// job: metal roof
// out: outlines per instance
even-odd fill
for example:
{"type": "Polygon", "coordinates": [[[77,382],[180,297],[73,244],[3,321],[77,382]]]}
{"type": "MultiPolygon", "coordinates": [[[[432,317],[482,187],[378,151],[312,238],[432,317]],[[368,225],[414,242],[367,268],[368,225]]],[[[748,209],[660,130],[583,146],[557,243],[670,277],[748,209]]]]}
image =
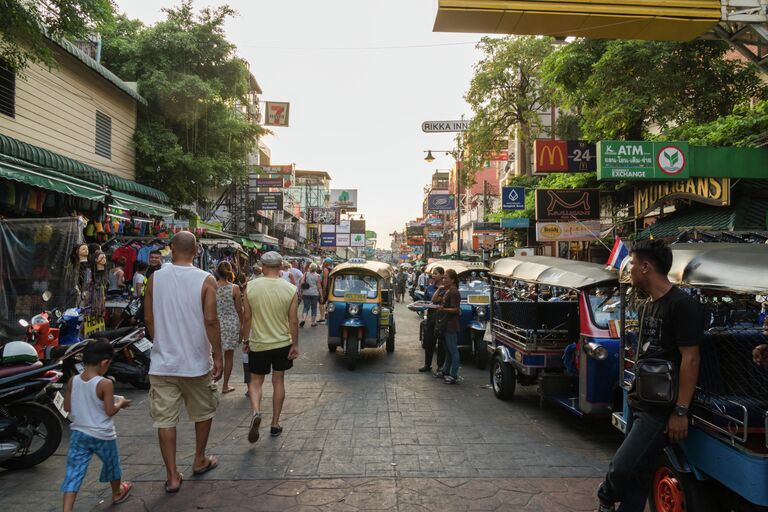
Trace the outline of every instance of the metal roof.
{"type": "Polygon", "coordinates": [[[617,275],[605,269],[603,265],[546,256],[525,256],[504,258],[496,261],[493,266],[491,274],[498,277],[509,278],[552,286],[576,289],[602,284],[617,283],[617,275]]]}
{"type": "Polygon", "coordinates": [[[390,279],[393,271],[393,268],[389,264],[377,261],[368,261],[364,263],[352,263],[346,262],[334,267],[330,275],[332,276],[348,270],[364,270],[375,274],[384,279],[390,279]]]}
{"type": "Polygon", "coordinates": [[[479,262],[471,262],[459,260],[438,260],[430,263],[425,267],[425,272],[431,273],[435,267],[441,267],[445,270],[452,269],[456,271],[459,275],[466,272],[473,271],[489,271],[488,267],[479,262]]]}

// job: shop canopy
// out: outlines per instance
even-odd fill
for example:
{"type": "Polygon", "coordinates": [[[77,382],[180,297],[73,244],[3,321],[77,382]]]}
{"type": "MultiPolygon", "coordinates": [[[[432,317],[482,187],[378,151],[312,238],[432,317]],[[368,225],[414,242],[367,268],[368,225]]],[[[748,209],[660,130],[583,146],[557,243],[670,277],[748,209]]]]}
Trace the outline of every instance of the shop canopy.
{"type": "Polygon", "coordinates": [[[160,204],[141,198],[136,197],[116,191],[111,191],[111,198],[110,205],[116,208],[140,212],[155,217],[166,217],[174,215],[174,210],[160,204]]]}

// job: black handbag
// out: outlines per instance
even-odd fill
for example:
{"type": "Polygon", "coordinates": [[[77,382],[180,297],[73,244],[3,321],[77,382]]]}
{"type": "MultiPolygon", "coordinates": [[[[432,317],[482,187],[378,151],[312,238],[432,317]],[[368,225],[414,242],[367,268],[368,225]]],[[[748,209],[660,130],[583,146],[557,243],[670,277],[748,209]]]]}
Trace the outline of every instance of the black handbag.
{"type": "Polygon", "coordinates": [[[302,282],[301,288],[302,290],[306,290],[310,288],[310,285],[308,283],[304,282],[303,284],[302,282]]]}
{"type": "MultiPolygon", "coordinates": [[[[642,404],[654,406],[674,406],[677,400],[679,376],[678,366],[673,362],[665,359],[657,358],[644,358],[638,360],[635,364],[635,399],[642,404]]],[[[638,341],[638,350],[642,345],[642,331],[645,312],[644,306],[640,320],[640,335],[638,341]]]]}

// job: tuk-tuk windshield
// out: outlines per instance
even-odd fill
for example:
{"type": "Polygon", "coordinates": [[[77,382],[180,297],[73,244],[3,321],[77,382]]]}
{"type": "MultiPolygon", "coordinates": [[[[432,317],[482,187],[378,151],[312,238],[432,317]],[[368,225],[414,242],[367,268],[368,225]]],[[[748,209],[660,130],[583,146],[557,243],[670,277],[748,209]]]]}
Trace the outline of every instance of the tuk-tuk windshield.
{"type": "Polygon", "coordinates": [[[609,328],[609,321],[613,320],[618,321],[620,318],[620,296],[618,287],[597,287],[589,290],[588,295],[591,312],[593,320],[596,326],[605,329],[609,328]]]}
{"type": "Polygon", "coordinates": [[[466,300],[469,295],[473,295],[490,294],[490,286],[487,282],[480,280],[474,280],[470,281],[460,281],[459,286],[459,291],[462,300],[466,300]]]}
{"type": "Polygon", "coordinates": [[[342,275],[336,277],[334,281],[334,288],[333,295],[341,297],[348,293],[365,293],[368,298],[376,298],[378,293],[378,280],[374,277],[370,276],[352,275],[342,275]]]}

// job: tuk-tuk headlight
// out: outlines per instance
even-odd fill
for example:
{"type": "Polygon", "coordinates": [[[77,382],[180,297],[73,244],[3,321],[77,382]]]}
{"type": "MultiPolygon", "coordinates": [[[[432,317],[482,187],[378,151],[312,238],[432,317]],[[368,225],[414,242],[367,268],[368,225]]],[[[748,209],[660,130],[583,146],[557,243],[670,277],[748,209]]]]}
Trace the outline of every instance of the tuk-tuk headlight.
{"type": "Polygon", "coordinates": [[[357,315],[358,314],[360,310],[360,306],[356,304],[350,304],[348,307],[348,313],[353,316],[357,315]]]}
{"type": "Polygon", "coordinates": [[[334,303],[333,302],[329,302],[331,303],[328,303],[327,308],[326,308],[329,313],[333,313],[335,311],[336,307],[334,303]]]}
{"type": "Polygon", "coordinates": [[[585,346],[585,351],[587,355],[595,359],[599,360],[603,360],[607,359],[608,355],[608,350],[606,347],[593,342],[588,342],[585,346]]]}
{"type": "Polygon", "coordinates": [[[486,310],[484,307],[476,307],[475,309],[475,313],[477,317],[480,321],[485,319],[487,315],[486,310]]]}
{"type": "Polygon", "coordinates": [[[380,308],[378,305],[374,305],[371,310],[371,313],[374,315],[378,315],[380,312],[380,308]]]}

